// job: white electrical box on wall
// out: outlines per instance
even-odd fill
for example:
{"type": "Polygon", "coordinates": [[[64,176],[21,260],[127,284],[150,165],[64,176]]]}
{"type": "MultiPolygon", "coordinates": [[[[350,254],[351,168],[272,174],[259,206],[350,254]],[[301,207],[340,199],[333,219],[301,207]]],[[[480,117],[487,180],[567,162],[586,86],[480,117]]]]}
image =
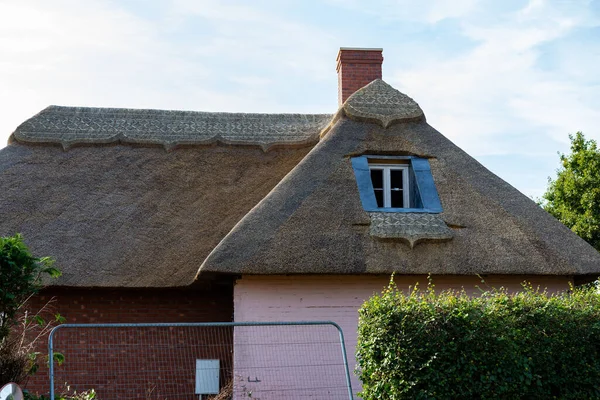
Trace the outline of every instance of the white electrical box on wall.
{"type": "Polygon", "coordinates": [[[219,360],[196,359],[196,384],[195,393],[200,395],[209,394],[219,394],[219,360]]]}

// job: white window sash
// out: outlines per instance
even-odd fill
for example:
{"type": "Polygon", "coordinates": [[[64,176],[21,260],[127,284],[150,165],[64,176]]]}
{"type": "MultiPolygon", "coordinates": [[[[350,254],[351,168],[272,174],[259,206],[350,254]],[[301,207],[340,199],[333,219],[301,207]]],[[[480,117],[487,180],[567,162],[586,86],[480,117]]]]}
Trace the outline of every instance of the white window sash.
{"type": "Polygon", "coordinates": [[[401,165],[403,166],[395,165],[371,165],[368,167],[372,170],[383,170],[383,186],[384,208],[391,208],[391,170],[402,171],[402,180],[403,184],[402,191],[404,208],[409,208],[410,194],[410,187],[408,179],[408,172],[409,166],[401,165]]]}

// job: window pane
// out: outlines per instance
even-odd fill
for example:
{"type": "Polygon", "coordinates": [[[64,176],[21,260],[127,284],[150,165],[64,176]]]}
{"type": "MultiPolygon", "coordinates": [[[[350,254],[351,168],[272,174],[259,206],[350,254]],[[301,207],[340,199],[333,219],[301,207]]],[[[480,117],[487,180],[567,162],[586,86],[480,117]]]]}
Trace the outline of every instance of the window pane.
{"type": "Polygon", "coordinates": [[[377,204],[378,207],[384,207],[383,179],[384,171],[380,169],[371,169],[370,171],[371,179],[373,186],[377,204]]]}
{"type": "Polygon", "coordinates": [[[374,191],[377,204],[378,207],[384,207],[384,197],[383,190],[381,189],[375,189],[374,191]]]}
{"type": "Polygon", "coordinates": [[[390,178],[391,184],[390,186],[393,192],[394,189],[403,189],[403,170],[390,170],[390,178]]]}
{"type": "Polygon", "coordinates": [[[383,170],[371,169],[370,171],[372,183],[374,188],[377,189],[383,189],[383,170]]]}
{"type": "Polygon", "coordinates": [[[404,208],[403,199],[403,191],[401,190],[392,190],[391,193],[391,207],[396,208],[404,208]]]}

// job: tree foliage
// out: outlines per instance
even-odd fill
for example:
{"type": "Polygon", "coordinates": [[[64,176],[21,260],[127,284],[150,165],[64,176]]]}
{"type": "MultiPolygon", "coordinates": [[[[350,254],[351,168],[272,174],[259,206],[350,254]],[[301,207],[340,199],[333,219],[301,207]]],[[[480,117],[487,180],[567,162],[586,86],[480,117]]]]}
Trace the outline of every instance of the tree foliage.
{"type": "Polygon", "coordinates": [[[569,135],[571,142],[571,151],[569,155],[561,154],[560,158],[562,166],[557,172],[556,180],[549,180],[548,188],[541,203],[543,208],[558,219],[578,235],[600,251],[600,151],[595,140],[586,140],[582,132],[578,132],[574,135],[569,135]]]}

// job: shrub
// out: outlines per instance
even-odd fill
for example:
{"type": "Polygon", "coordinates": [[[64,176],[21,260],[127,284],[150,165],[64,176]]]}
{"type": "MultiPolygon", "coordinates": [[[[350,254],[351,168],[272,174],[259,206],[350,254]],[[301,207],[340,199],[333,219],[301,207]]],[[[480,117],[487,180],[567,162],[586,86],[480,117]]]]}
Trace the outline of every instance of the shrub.
{"type": "MultiPolygon", "coordinates": [[[[38,258],[33,256],[24,243],[21,235],[18,234],[12,237],[0,237],[0,386],[12,381],[22,383],[31,374],[35,373],[39,365],[38,357],[40,353],[35,351],[38,346],[38,342],[46,336],[54,324],[62,322],[63,318],[58,314],[53,315],[50,304],[46,304],[42,309],[32,312],[26,311],[26,301],[43,287],[42,276],[58,277],[61,273],[52,266],[54,261],[48,257],[38,258]]],[[[58,361],[62,361],[62,355],[59,354],[58,361]]]]}
{"type": "Polygon", "coordinates": [[[359,311],[358,343],[357,348],[358,374],[363,384],[362,398],[369,399],[579,399],[600,398],[600,295],[595,288],[573,289],[570,293],[551,295],[525,286],[523,292],[512,295],[503,290],[484,292],[479,297],[470,297],[464,292],[444,291],[436,294],[431,286],[425,291],[415,289],[404,295],[392,281],[383,293],[368,300],[359,311]]]}
{"type": "Polygon", "coordinates": [[[0,384],[3,385],[9,382],[22,382],[27,378],[30,367],[30,358],[27,349],[23,349],[20,344],[19,337],[9,337],[0,342],[0,384]]]}
{"type": "MultiPolygon", "coordinates": [[[[26,383],[29,376],[35,374],[40,366],[40,362],[47,362],[47,357],[38,351],[41,342],[45,340],[53,327],[65,321],[61,314],[55,313],[52,304],[52,299],[40,309],[33,313],[25,311],[20,314],[8,335],[0,340],[0,386],[9,382],[26,383]]],[[[54,360],[59,366],[64,360],[62,353],[54,352],[54,360]]]]}
{"type": "Polygon", "coordinates": [[[21,235],[17,234],[12,237],[0,237],[0,273],[2,277],[0,281],[0,340],[8,336],[11,329],[17,322],[17,312],[30,297],[38,292],[42,287],[42,275],[48,275],[54,278],[60,276],[60,272],[52,266],[54,262],[51,258],[47,257],[38,258],[33,256],[25,244],[21,235]]]}
{"type": "MultiPolygon", "coordinates": [[[[65,392],[61,394],[55,395],[55,400],[91,400],[96,399],[96,392],[92,389],[87,391],[81,392],[74,391],[68,386],[65,387],[65,392]]],[[[50,396],[40,395],[35,395],[28,392],[24,390],[24,400],[50,400],[50,396]]]]}

